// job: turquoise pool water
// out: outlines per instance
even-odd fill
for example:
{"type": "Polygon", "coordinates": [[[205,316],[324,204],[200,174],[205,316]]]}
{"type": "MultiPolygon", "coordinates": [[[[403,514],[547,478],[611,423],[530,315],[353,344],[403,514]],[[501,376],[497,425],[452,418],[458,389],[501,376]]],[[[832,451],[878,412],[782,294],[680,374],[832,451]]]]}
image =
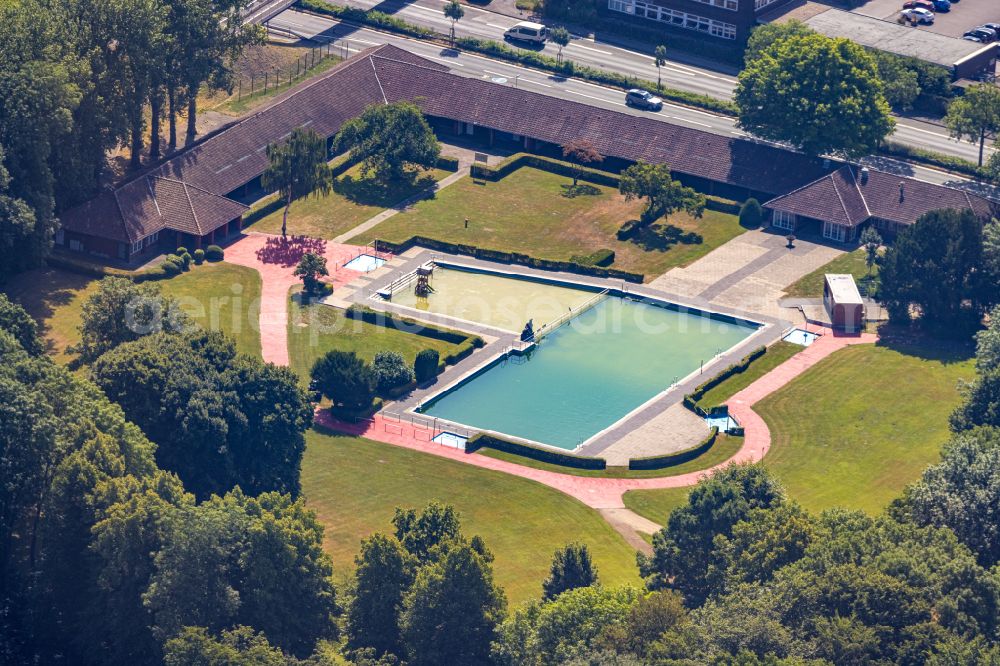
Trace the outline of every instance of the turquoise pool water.
{"type": "Polygon", "coordinates": [[[380,257],[367,254],[361,254],[344,264],[345,268],[362,272],[371,272],[385,264],[386,260],[380,257]]]}
{"type": "Polygon", "coordinates": [[[529,356],[498,362],[464,383],[423,406],[423,413],[458,423],[512,435],[571,450],[688,374],[698,370],[702,361],[707,361],[750,336],[758,327],[750,323],[719,319],[697,312],[682,312],[658,305],[611,296],[546,336],[529,356]]]}

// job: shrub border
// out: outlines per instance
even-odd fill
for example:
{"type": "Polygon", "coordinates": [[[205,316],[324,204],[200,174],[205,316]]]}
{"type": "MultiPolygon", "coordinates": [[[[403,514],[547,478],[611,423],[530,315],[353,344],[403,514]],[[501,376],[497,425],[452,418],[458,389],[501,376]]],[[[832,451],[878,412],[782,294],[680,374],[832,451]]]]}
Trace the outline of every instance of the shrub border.
{"type": "Polygon", "coordinates": [[[602,458],[581,456],[555,451],[550,449],[523,443],[516,442],[485,433],[477,433],[467,440],[465,449],[466,453],[472,453],[482,448],[488,448],[540,461],[577,469],[604,470],[607,466],[606,460],[602,458]]]}
{"type": "Polygon", "coordinates": [[[694,446],[684,450],[667,454],[634,458],[629,459],[628,469],[633,470],[653,470],[676,466],[694,459],[708,451],[716,442],[719,432],[718,427],[712,427],[709,435],[698,444],[694,446]]]}
{"type": "Polygon", "coordinates": [[[725,368],[716,375],[699,385],[690,393],[685,395],[683,399],[684,406],[699,416],[706,417],[718,411],[718,407],[713,405],[708,412],[698,404],[703,395],[713,388],[734,375],[742,373],[757,359],[764,355],[767,351],[767,346],[761,346],[751,351],[738,362],[725,368]]]}

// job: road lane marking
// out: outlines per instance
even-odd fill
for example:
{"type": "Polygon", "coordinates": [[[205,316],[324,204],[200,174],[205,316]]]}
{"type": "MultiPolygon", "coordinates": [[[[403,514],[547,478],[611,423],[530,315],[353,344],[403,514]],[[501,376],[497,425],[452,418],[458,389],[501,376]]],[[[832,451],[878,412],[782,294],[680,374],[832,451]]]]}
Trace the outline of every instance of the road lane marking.
{"type": "Polygon", "coordinates": [[[674,119],[693,124],[705,127],[712,128],[713,126],[708,124],[686,118],[672,115],[667,117],[674,119]]]}
{"type": "Polygon", "coordinates": [[[576,43],[571,43],[571,46],[575,46],[577,48],[584,49],[590,51],[596,52],[605,55],[614,55],[613,53],[590,47],[581,45],[576,43]]]}
{"type": "Polygon", "coordinates": [[[607,103],[615,104],[621,106],[627,106],[626,104],[609,100],[595,96],[573,90],[566,90],[568,92],[584,97],[607,103]]]}
{"type": "Polygon", "coordinates": [[[443,58],[429,55],[419,54],[423,57],[442,62],[450,65],[454,65],[460,67],[464,67],[465,65],[461,63],[456,62],[451,59],[443,58]]]}

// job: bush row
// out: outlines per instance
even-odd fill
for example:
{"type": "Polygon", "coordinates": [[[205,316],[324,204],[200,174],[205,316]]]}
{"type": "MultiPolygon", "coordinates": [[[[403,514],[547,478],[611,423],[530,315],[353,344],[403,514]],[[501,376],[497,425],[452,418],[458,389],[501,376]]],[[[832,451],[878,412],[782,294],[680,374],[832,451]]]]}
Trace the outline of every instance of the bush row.
{"type": "Polygon", "coordinates": [[[708,412],[698,404],[704,394],[727,379],[746,370],[752,362],[764,355],[768,347],[762,346],[752,351],[735,364],[729,366],[716,375],[696,387],[693,392],[684,396],[683,405],[700,416],[704,417],[715,411],[714,407],[708,412]]]}
{"type": "Polygon", "coordinates": [[[421,236],[414,236],[400,243],[379,240],[379,248],[399,255],[415,246],[452,254],[471,256],[484,260],[502,263],[522,265],[543,270],[564,272],[620,280],[635,283],[642,283],[645,275],[609,268],[583,265],[573,262],[541,259],[522,254],[481,248],[475,246],[448,242],[421,236]]]}
{"type": "Polygon", "coordinates": [[[978,179],[993,182],[994,176],[986,167],[980,167],[975,163],[961,158],[900,144],[892,141],[886,141],[879,149],[879,154],[942,168],[978,179]]]}
{"type": "Polygon", "coordinates": [[[443,170],[453,172],[457,172],[460,164],[458,158],[449,156],[442,155],[437,159],[436,167],[443,170]]]}
{"type": "Polygon", "coordinates": [[[602,458],[578,456],[532,445],[515,442],[484,433],[477,433],[466,442],[466,452],[471,453],[483,448],[488,448],[540,461],[579,469],[600,470],[606,469],[606,461],[602,458]]]}
{"type": "Polygon", "coordinates": [[[629,459],[629,470],[650,470],[661,469],[678,465],[694,459],[702,455],[710,449],[717,440],[718,428],[713,427],[707,437],[696,446],[680,451],[668,454],[629,459]]]}
{"type": "MultiPolygon", "coordinates": [[[[566,76],[570,76],[623,89],[638,87],[656,88],[651,82],[595,68],[578,65],[569,59],[560,61],[553,57],[530,51],[513,48],[497,41],[466,37],[456,39],[456,46],[501,60],[524,65],[566,76]]],[[[450,45],[450,40],[444,35],[429,29],[414,25],[385,13],[348,7],[329,5],[321,0],[300,0],[299,5],[308,11],[382,29],[400,34],[450,45]]],[[[736,115],[736,108],[732,102],[701,94],[661,87],[656,93],[663,98],[729,115],[736,115]]]]}
{"type": "Polygon", "coordinates": [[[476,178],[492,181],[498,181],[523,167],[530,167],[565,176],[572,178],[576,175],[581,180],[595,184],[618,189],[620,180],[618,175],[607,171],[575,165],[565,161],[549,157],[522,152],[514,154],[503,161],[493,166],[476,163],[471,168],[471,175],[476,178]]]}
{"type": "Polygon", "coordinates": [[[739,215],[741,208],[741,204],[731,200],[715,196],[705,195],[706,205],[705,209],[734,215],[739,215]]]}

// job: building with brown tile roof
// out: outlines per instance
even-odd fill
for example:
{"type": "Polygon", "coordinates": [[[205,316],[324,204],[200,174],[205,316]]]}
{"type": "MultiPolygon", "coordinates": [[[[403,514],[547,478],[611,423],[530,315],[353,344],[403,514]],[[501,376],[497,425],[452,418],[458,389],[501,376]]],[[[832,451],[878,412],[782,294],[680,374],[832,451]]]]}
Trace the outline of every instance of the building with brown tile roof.
{"type": "MultiPolygon", "coordinates": [[[[607,159],[606,167],[619,167],[638,160],[668,164],[679,179],[705,192],[738,199],[754,196],[763,199],[788,193],[789,204],[801,207],[795,215],[812,216],[832,215],[839,225],[858,222],[865,199],[834,164],[767,144],[724,136],[453,74],[446,67],[390,45],[370,48],[307,83],[285,93],[251,115],[225,127],[153,169],[63,214],[57,243],[80,251],[127,260],[141,259],[158,250],[216,242],[238,230],[246,206],[237,199],[267,169],[266,147],[287,137],[295,127],[308,127],[331,139],[345,121],[360,114],[368,105],[410,100],[418,105],[440,133],[454,132],[523,150],[558,152],[558,146],[578,138],[588,138],[607,159]],[[813,200],[824,207],[822,213],[809,204],[813,200]]],[[[951,189],[915,183],[912,188],[951,189]]]]}
{"type": "Polygon", "coordinates": [[[941,208],[971,209],[978,215],[985,218],[994,213],[995,204],[986,199],[958,189],[941,186],[876,170],[846,165],[834,172],[765,203],[764,207],[772,212],[771,223],[774,227],[792,232],[811,222],[817,222],[823,237],[844,243],[857,238],[860,227],[869,222],[876,225],[884,235],[894,236],[901,227],[911,224],[924,213],[941,208]]]}

